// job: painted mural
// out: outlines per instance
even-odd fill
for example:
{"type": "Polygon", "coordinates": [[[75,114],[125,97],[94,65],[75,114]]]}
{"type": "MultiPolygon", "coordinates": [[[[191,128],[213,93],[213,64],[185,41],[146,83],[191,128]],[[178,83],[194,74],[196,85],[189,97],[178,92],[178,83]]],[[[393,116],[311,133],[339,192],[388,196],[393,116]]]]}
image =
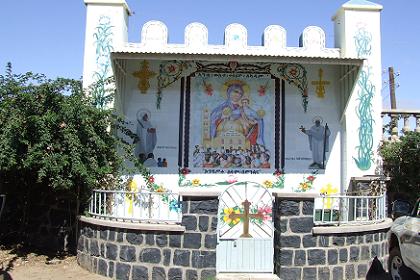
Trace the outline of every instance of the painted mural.
{"type": "Polygon", "coordinates": [[[112,74],[111,63],[110,58],[110,54],[113,49],[113,44],[112,40],[113,32],[113,27],[111,24],[111,18],[108,16],[100,16],[96,29],[96,32],[93,34],[95,41],[96,64],[97,68],[92,76],[95,82],[92,91],[93,104],[99,108],[103,108],[112,101],[112,96],[107,89],[107,80],[112,74]]]}
{"type": "Polygon", "coordinates": [[[269,170],[273,167],[274,151],[274,82],[269,75],[259,75],[245,74],[241,75],[198,73],[193,83],[191,106],[190,155],[193,160],[193,169],[218,169],[222,170],[231,169],[237,169],[241,170],[248,169],[269,170]]]}
{"type": "MultiPolygon", "coordinates": [[[[357,166],[361,170],[369,170],[373,161],[373,126],[374,122],[372,108],[372,100],[376,91],[375,86],[371,81],[372,75],[369,65],[365,65],[360,72],[359,79],[357,83],[359,87],[358,96],[358,100],[359,102],[356,108],[356,113],[360,121],[358,137],[359,137],[359,144],[356,148],[357,156],[353,158],[357,166]]],[[[363,27],[360,27],[357,31],[357,33],[354,38],[358,57],[363,58],[367,57],[371,55],[371,50],[372,34],[363,27]]]]}

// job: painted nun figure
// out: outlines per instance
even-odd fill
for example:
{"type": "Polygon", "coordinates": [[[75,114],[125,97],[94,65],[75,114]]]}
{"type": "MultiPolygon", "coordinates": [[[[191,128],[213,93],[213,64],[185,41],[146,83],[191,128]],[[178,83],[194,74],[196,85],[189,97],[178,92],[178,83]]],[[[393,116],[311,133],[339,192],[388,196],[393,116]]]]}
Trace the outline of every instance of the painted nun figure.
{"type": "Polygon", "coordinates": [[[138,137],[138,142],[136,143],[135,154],[137,156],[143,157],[147,157],[151,152],[152,154],[156,145],[157,139],[156,132],[156,128],[152,124],[150,120],[151,113],[147,110],[141,109],[137,112],[137,126],[136,133],[138,137]]]}
{"type": "Polygon", "coordinates": [[[314,124],[309,130],[305,129],[302,125],[300,128],[301,131],[307,135],[308,135],[309,145],[312,155],[313,162],[310,164],[309,168],[314,168],[325,169],[325,161],[326,157],[325,153],[329,151],[329,141],[330,131],[327,124],[324,127],[322,124],[322,117],[315,117],[313,120],[314,124]]]}

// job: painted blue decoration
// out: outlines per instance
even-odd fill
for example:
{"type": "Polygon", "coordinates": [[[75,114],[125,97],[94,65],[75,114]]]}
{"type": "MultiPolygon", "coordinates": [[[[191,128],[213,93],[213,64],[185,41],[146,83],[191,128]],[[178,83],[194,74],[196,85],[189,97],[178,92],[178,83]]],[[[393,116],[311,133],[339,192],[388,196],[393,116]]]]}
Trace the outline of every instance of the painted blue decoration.
{"type": "Polygon", "coordinates": [[[113,49],[112,43],[112,34],[113,36],[111,21],[110,17],[106,16],[100,16],[98,24],[96,28],[96,32],[93,34],[95,41],[96,62],[97,68],[93,75],[93,78],[95,82],[92,91],[92,96],[94,105],[99,108],[103,108],[112,101],[112,94],[107,93],[106,86],[107,80],[110,76],[111,72],[111,67],[110,54],[113,49]]]}
{"type": "MultiPolygon", "coordinates": [[[[373,128],[374,120],[372,114],[372,103],[373,97],[376,91],[375,87],[371,81],[371,74],[369,65],[365,65],[361,71],[358,82],[360,89],[358,93],[358,99],[359,103],[356,108],[356,113],[359,119],[360,123],[358,134],[359,140],[359,144],[356,148],[358,152],[356,159],[354,156],[353,158],[357,166],[361,170],[369,170],[373,161],[373,128]]],[[[360,28],[354,38],[358,57],[366,57],[371,55],[372,47],[371,48],[372,35],[364,28],[360,28]]]]}

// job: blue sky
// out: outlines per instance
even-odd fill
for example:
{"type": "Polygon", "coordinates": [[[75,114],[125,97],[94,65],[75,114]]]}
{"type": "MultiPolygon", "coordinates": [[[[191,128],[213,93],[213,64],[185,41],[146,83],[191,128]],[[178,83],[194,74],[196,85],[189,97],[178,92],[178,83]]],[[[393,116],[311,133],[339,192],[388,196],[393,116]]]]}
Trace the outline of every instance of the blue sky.
{"type": "MultiPolygon", "coordinates": [[[[207,25],[209,32],[209,44],[222,44],[224,29],[228,24],[235,22],[243,24],[248,30],[248,45],[260,45],[262,32],[267,25],[276,24],[283,26],[287,31],[287,46],[298,46],[299,36],[305,27],[311,25],[320,26],[326,33],[327,47],[333,47],[333,25],[331,18],[345,1],[333,0],[297,0],[291,1],[267,0],[252,1],[238,0],[211,0],[207,1],[193,0],[170,1],[166,0],[126,0],[134,13],[129,22],[129,42],[139,42],[142,24],[153,19],[163,21],[169,28],[169,42],[174,43],[183,43],[184,29],[187,24],[197,21],[207,25]]],[[[30,71],[43,73],[52,78],[59,76],[75,78],[80,78],[82,74],[85,21],[86,12],[83,0],[64,0],[60,1],[46,0],[29,0],[9,1],[3,0],[0,6],[0,65],[2,74],[6,62],[12,62],[15,73],[30,71]]],[[[382,4],[385,8],[382,12],[382,69],[392,66],[401,73],[395,80],[400,85],[397,89],[397,104],[399,108],[412,109],[420,109],[420,91],[417,83],[420,77],[419,65],[420,61],[420,44],[418,12],[420,8],[420,0],[383,0],[374,2],[382,4]]],[[[385,107],[389,107],[389,95],[388,84],[384,84],[382,92],[385,107]]],[[[388,74],[384,72],[382,80],[387,81],[388,74]]]]}

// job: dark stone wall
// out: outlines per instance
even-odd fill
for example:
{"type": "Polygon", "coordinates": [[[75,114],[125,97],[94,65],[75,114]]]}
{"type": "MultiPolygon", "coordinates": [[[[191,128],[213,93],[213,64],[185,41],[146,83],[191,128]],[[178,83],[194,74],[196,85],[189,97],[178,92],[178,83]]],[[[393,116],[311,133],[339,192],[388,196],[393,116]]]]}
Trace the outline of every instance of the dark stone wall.
{"type": "Polygon", "coordinates": [[[385,269],[388,257],[388,242],[387,235],[388,229],[368,232],[339,234],[328,234],[316,235],[312,234],[314,200],[310,199],[293,200],[277,198],[273,206],[275,233],[275,247],[274,251],[275,267],[275,273],[283,280],[294,279],[365,279],[373,259],[377,257],[385,269]]]}
{"type": "Polygon", "coordinates": [[[94,273],[116,279],[192,279],[213,279],[216,274],[216,235],[218,200],[214,198],[201,198],[197,199],[184,197],[182,206],[183,214],[182,224],[187,230],[182,233],[157,231],[150,231],[128,230],[97,226],[81,223],[80,236],[78,240],[78,262],[84,268],[94,273]]]}

